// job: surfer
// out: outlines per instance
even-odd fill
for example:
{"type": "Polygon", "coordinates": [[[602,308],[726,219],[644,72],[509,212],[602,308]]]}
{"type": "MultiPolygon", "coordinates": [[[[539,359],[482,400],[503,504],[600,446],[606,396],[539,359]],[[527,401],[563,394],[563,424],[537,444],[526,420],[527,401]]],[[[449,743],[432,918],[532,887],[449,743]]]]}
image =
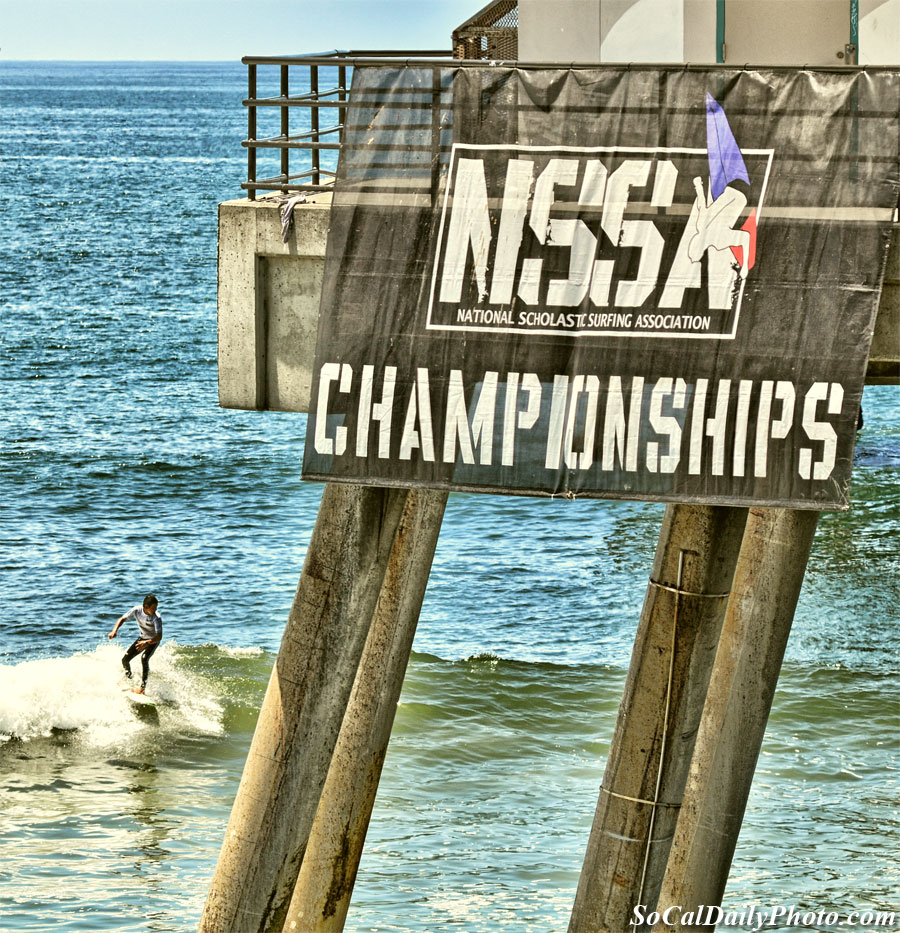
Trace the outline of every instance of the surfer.
{"type": "Polygon", "coordinates": [[[141,653],[142,679],[140,687],[134,689],[134,693],[143,694],[149,677],[149,660],[162,638],[162,618],[157,614],[158,600],[151,593],[144,598],[142,606],[135,606],[118,619],[108,638],[113,640],[124,622],[133,619],[137,622],[141,634],[128,649],[121,660],[127,677],[132,678],[130,661],[141,653]]]}

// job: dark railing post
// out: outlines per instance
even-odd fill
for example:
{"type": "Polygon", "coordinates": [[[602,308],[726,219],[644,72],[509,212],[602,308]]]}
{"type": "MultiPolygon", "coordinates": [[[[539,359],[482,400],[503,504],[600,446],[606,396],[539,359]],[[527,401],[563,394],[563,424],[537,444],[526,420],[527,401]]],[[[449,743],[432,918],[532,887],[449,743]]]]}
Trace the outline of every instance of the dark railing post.
{"type": "Polygon", "coordinates": [[[289,157],[290,151],[287,144],[289,133],[289,108],[287,101],[289,94],[289,65],[281,65],[281,87],[280,91],[283,102],[281,108],[281,136],[284,144],[280,154],[280,168],[283,181],[282,192],[288,192],[289,170],[289,157]]]}
{"type": "Polygon", "coordinates": [[[431,129],[431,182],[432,204],[438,204],[438,184],[440,175],[441,123],[441,98],[442,70],[441,66],[434,66],[432,70],[431,129]]]}
{"type": "MultiPolygon", "coordinates": [[[[343,102],[347,100],[346,80],[347,74],[347,68],[343,65],[338,67],[338,93],[339,101],[343,102]]],[[[340,128],[339,133],[339,144],[344,142],[346,123],[346,107],[340,107],[338,111],[340,128]]]]}
{"type": "MultiPolygon", "coordinates": [[[[253,64],[248,64],[248,144],[247,167],[247,184],[256,182],[256,152],[255,143],[257,131],[256,122],[256,107],[255,103],[257,91],[257,66],[253,64]]],[[[248,198],[253,201],[256,195],[254,187],[248,187],[248,198]]]]}
{"type": "MultiPolygon", "coordinates": [[[[318,100],[319,86],[318,65],[310,65],[310,92],[312,96],[311,117],[311,130],[313,134],[312,138],[314,143],[319,143],[319,113],[318,100]]],[[[320,185],[320,151],[317,145],[312,150],[312,179],[314,185],[320,185]]]]}

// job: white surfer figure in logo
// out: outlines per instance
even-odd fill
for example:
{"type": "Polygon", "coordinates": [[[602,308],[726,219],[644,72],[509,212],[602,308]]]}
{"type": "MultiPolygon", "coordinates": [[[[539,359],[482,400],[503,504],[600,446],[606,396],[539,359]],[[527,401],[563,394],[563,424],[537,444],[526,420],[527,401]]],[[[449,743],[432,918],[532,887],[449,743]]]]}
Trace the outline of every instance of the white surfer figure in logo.
{"type": "Polygon", "coordinates": [[[750,185],[750,180],[742,155],[731,131],[724,112],[717,102],[707,93],[706,101],[707,121],[707,145],[710,174],[708,194],[704,190],[702,178],[698,176],[693,179],[696,197],[691,216],[697,231],[687,246],[688,258],[694,263],[699,262],[706,251],[711,248],[720,251],[731,249],[735,255],[742,279],[746,278],[747,270],[754,264],[755,212],[751,212],[743,227],[734,229],[748,203],[746,195],[731,183],[740,179],[750,185]]]}

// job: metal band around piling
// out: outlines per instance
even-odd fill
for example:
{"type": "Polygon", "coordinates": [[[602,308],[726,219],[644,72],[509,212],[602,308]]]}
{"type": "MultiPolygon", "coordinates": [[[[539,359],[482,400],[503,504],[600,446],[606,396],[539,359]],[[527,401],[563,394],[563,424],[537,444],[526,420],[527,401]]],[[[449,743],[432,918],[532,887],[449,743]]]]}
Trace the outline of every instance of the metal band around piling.
{"type": "Polygon", "coordinates": [[[682,803],[669,803],[642,799],[621,794],[612,791],[601,785],[600,791],[612,797],[640,804],[648,805],[653,807],[674,808],[680,808],[682,803]]]}
{"type": "Polygon", "coordinates": [[[649,585],[653,587],[675,593],[680,596],[688,596],[700,598],[719,599],[726,599],[731,595],[727,592],[723,593],[709,593],[695,592],[684,589],[679,585],[672,586],[649,579],[649,585]]]}
{"type": "Polygon", "coordinates": [[[665,761],[674,669],[679,607],[682,590],[685,549],[679,550],[677,576],[677,587],[675,591],[675,603],[673,611],[668,675],[666,691],[665,709],[662,726],[660,755],[654,793],[654,805],[651,811],[644,858],[639,889],[639,902],[643,902],[644,892],[661,785],[665,761]]]}

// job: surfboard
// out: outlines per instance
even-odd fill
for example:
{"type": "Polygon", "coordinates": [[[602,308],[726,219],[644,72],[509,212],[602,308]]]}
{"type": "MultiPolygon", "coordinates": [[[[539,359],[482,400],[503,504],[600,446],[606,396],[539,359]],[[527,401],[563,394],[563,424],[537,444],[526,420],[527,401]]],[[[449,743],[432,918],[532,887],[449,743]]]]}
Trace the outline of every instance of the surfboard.
{"type": "Polygon", "coordinates": [[[143,707],[153,708],[155,709],[157,705],[155,699],[145,694],[138,694],[129,689],[124,692],[126,696],[133,704],[143,707]]]}

